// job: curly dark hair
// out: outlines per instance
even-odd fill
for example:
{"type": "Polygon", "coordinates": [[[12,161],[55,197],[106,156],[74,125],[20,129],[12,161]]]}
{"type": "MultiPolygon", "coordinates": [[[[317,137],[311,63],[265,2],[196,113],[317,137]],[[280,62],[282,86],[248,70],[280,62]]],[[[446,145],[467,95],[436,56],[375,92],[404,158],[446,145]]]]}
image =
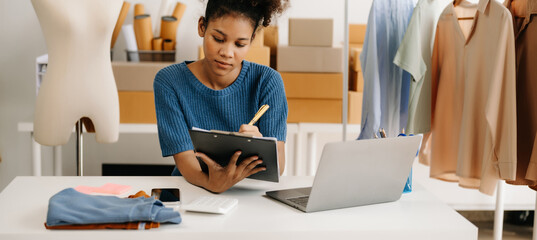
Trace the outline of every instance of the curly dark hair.
{"type": "Polygon", "coordinates": [[[289,0],[208,0],[205,13],[204,22],[206,28],[209,21],[231,14],[237,14],[245,17],[251,20],[255,33],[260,25],[267,27],[271,22],[273,15],[280,14],[289,6],[289,0]]]}

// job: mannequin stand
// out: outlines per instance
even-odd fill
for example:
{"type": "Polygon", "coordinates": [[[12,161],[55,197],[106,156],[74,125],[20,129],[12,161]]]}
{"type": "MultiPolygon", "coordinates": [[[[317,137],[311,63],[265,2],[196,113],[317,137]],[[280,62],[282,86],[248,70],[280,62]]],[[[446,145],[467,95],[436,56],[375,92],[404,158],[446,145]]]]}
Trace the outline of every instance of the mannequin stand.
{"type": "Polygon", "coordinates": [[[83,129],[83,125],[82,120],[78,120],[76,124],[76,140],[77,166],[77,176],[83,176],[83,129]]]}

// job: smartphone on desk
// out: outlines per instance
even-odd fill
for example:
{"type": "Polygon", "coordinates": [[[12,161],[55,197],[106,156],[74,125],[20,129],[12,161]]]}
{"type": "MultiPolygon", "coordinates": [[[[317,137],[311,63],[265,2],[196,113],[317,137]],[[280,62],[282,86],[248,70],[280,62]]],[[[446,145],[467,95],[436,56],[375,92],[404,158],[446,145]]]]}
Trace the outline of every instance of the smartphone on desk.
{"type": "Polygon", "coordinates": [[[180,190],[177,188],[153,188],[151,191],[151,196],[154,197],[159,200],[166,204],[176,204],[180,203],[180,190]]]}

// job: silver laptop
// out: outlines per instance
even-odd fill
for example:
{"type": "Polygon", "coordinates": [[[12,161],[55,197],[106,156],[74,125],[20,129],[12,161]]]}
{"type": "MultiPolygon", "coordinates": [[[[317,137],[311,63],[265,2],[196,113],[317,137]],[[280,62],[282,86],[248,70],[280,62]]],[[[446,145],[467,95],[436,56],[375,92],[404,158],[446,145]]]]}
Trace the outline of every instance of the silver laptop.
{"type": "Polygon", "coordinates": [[[389,202],[398,200],[401,196],[421,141],[421,136],[402,137],[362,140],[329,143],[325,145],[322,154],[312,187],[272,191],[266,192],[266,195],[305,212],[311,212],[389,202]]]}

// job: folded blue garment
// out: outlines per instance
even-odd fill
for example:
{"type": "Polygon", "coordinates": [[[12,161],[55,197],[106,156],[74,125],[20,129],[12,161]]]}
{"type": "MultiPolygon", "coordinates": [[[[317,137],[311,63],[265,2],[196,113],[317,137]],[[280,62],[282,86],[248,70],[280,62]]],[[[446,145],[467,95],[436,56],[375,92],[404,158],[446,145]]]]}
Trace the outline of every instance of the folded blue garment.
{"type": "Polygon", "coordinates": [[[138,221],[150,221],[154,222],[179,224],[182,220],[179,212],[173,211],[173,209],[164,207],[162,202],[153,198],[145,198],[141,197],[137,198],[120,198],[113,196],[100,196],[84,194],[77,191],[72,188],[67,188],[52,196],[49,202],[46,225],[53,226],[79,224],[119,223],[138,221]]]}

